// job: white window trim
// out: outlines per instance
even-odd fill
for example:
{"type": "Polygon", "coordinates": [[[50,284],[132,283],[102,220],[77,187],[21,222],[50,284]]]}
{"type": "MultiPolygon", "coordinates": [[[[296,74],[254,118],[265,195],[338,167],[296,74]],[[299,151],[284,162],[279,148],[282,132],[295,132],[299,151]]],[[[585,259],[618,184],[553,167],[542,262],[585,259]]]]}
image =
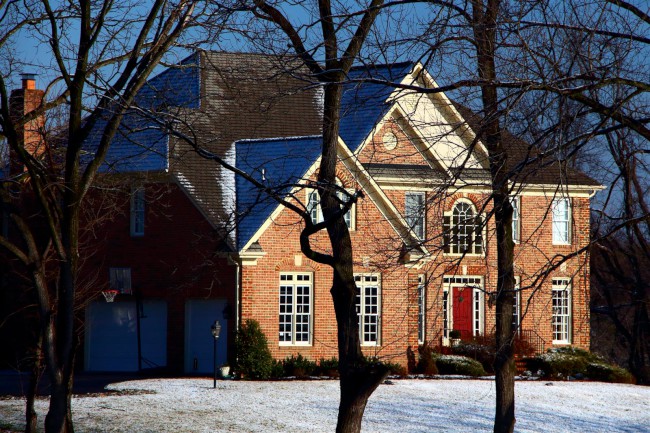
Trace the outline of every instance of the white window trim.
{"type": "Polygon", "coordinates": [[[552,344],[564,345],[571,344],[572,338],[572,291],[571,280],[568,278],[553,278],[552,281],[551,304],[552,311],[551,322],[552,344]],[[557,315],[553,303],[556,292],[565,292],[567,304],[567,313],[559,316],[560,318],[558,322],[564,318],[565,323],[560,325],[565,327],[566,329],[562,332],[566,338],[558,339],[555,338],[555,324],[557,315]]]}
{"type": "Polygon", "coordinates": [[[418,344],[423,344],[426,340],[426,279],[425,275],[419,275],[418,278],[417,294],[418,298],[418,344]]]}
{"type": "MultiPolygon", "coordinates": [[[[307,210],[310,214],[313,223],[315,224],[323,221],[324,220],[322,209],[320,205],[320,197],[317,190],[308,188],[306,191],[306,196],[307,210]],[[316,221],[314,221],[313,215],[312,198],[315,194],[316,212],[316,221]]],[[[344,216],[344,221],[349,214],[349,220],[348,229],[353,232],[356,228],[356,203],[353,203],[348,212],[344,216]]],[[[339,187],[343,185],[337,177],[336,183],[339,187]]],[[[347,193],[354,194],[354,190],[346,189],[347,193]]]]}
{"type": "Polygon", "coordinates": [[[521,240],[521,197],[517,195],[510,197],[510,201],[513,208],[512,223],[512,236],[514,244],[519,244],[521,240]]]}
{"type": "Polygon", "coordinates": [[[145,232],[146,208],[145,191],[143,187],[133,188],[131,192],[130,203],[130,235],[133,237],[140,237],[144,236],[145,232]],[[138,227],[138,222],[141,217],[141,227],[138,227]]]}
{"type": "Polygon", "coordinates": [[[109,286],[111,290],[116,290],[122,294],[132,294],[132,281],[131,268],[125,267],[109,267],[109,286]]]}
{"type": "Polygon", "coordinates": [[[552,245],[571,245],[572,241],[572,209],[571,202],[570,198],[566,197],[562,197],[558,198],[555,198],[552,203],[552,245]],[[562,221],[556,221],[560,215],[556,213],[557,206],[561,202],[566,203],[567,211],[567,219],[562,221]],[[560,224],[566,224],[566,240],[560,239],[558,235],[556,238],[556,227],[560,224]]]}
{"type": "Polygon", "coordinates": [[[450,345],[449,332],[454,329],[453,325],[454,321],[453,314],[453,287],[472,286],[472,322],[473,336],[484,335],[485,319],[485,313],[484,286],[483,277],[477,276],[443,276],[443,334],[442,335],[443,345],[450,345]],[[447,327],[444,326],[445,318],[447,321],[447,327]],[[478,317],[476,316],[477,311],[478,306],[478,317]]]}
{"type": "Polygon", "coordinates": [[[358,274],[354,274],[355,280],[357,277],[361,279],[361,285],[356,280],[355,282],[360,291],[360,303],[358,304],[359,334],[360,342],[362,346],[381,346],[382,326],[382,287],[381,274],[377,273],[360,273],[358,274]],[[371,277],[377,277],[377,337],[376,341],[364,341],[364,330],[363,328],[366,316],[363,312],[365,309],[365,286],[373,286],[376,284],[372,283],[364,284],[363,278],[368,276],[371,277]]]}
{"type": "Polygon", "coordinates": [[[424,192],[419,191],[415,192],[405,192],[405,211],[404,215],[410,230],[411,230],[419,240],[424,240],[426,237],[426,193],[424,192]],[[416,228],[419,224],[411,226],[409,219],[412,216],[409,214],[408,197],[422,197],[422,208],[417,212],[420,214],[415,216],[419,221],[421,218],[421,233],[417,232],[416,228]]]}
{"type": "MultiPolygon", "coordinates": [[[[486,214],[479,214],[475,204],[470,200],[461,198],[461,199],[456,200],[450,210],[443,213],[443,217],[450,217],[450,230],[453,226],[453,212],[456,206],[461,202],[469,204],[472,208],[476,216],[480,216],[483,227],[481,227],[482,239],[482,252],[480,253],[469,252],[463,253],[457,253],[451,252],[451,246],[450,248],[450,252],[445,252],[443,244],[443,255],[450,257],[484,257],[487,249],[486,214]]],[[[444,229],[444,220],[443,222],[443,231],[444,229]]],[[[452,236],[451,232],[449,236],[452,236]]]]}
{"type": "Polygon", "coordinates": [[[278,337],[279,346],[311,346],[313,338],[314,314],[313,315],[314,292],[314,275],[310,272],[281,272],[278,278],[278,331],[279,333],[280,317],[281,313],[280,308],[281,305],[280,300],[280,287],[283,285],[289,285],[293,286],[292,299],[292,310],[291,314],[292,320],[291,341],[279,341],[279,334],[278,337]],[[309,322],[308,341],[296,341],[296,317],[297,311],[296,306],[297,300],[296,285],[308,285],[310,289],[309,302],[309,322]],[[305,281],[297,281],[297,275],[309,275],[309,284],[305,284],[305,281]],[[291,282],[281,280],[283,275],[293,277],[291,282]]]}

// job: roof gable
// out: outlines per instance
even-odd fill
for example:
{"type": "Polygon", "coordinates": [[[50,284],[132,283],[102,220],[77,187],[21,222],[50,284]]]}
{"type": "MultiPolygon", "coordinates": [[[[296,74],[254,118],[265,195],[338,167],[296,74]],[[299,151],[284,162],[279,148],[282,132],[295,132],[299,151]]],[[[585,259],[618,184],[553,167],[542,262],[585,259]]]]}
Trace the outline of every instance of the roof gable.
{"type": "MultiPolygon", "coordinates": [[[[236,160],[236,167],[244,171],[282,196],[286,195],[299,183],[303,180],[305,174],[320,156],[322,145],[322,136],[308,136],[304,137],[295,137],[257,140],[243,140],[235,143],[236,160]]],[[[236,208],[238,222],[237,227],[237,249],[241,250],[269,218],[275,209],[280,205],[267,194],[253,185],[241,176],[236,176],[236,183],[237,199],[236,208]]]]}
{"type": "Polygon", "coordinates": [[[411,61],[389,65],[379,65],[358,67],[352,68],[348,75],[348,81],[344,86],[341,105],[340,136],[353,153],[371,133],[381,119],[386,115],[392,104],[389,99],[395,88],[387,84],[400,81],[413,69],[414,65],[411,61]],[[372,77],[373,82],[363,81],[372,77]]]}

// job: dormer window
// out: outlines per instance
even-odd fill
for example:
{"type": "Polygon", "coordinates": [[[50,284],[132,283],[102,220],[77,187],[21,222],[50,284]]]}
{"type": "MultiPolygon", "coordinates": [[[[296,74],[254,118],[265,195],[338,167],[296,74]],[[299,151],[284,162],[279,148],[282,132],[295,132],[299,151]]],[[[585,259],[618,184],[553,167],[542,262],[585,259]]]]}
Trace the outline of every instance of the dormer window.
{"type": "Polygon", "coordinates": [[[520,241],[520,197],[514,196],[516,197],[510,197],[510,203],[513,209],[512,218],[512,238],[515,243],[519,243],[520,241]]]}
{"type": "MultiPolygon", "coordinates": [[[[323,221],[323,215],[320,203],[320,197],[317,190],[308,190],[307,203],[307,211],[309,212],[312,223],[316,224],[323,221]]],[[[349,211],[344,216],[344,220],[349,230],[354,230],[354,215],[355,205],[352,205],[349,211]]],[[[341,202],[345,202],[350,198],[342,191],[338,191],[337,196],[341,202]]],[[[339,179],[336,179],[337,186],[342,187],[342,184],[339,179]]]]}

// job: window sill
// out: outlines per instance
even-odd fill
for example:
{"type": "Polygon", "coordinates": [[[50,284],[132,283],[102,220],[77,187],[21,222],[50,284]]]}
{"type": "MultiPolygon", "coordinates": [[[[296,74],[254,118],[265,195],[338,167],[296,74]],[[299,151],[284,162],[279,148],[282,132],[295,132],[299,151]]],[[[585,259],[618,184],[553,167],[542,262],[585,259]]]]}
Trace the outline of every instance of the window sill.
{"type": "Polygon", "coordinates": [[[299,343],[285,342],[279,342],[279,346],[282,347],[311,347],[313,343],[297,342],[299,343]]]}
{"type": "Polygon", "coordinates": [[[478,258],[485,257],[484,253],[477,254],[473,253],[464,253],[466,254],[460,253],[443,253],[443,256],[450,257],[471,257],[478,258]]]}

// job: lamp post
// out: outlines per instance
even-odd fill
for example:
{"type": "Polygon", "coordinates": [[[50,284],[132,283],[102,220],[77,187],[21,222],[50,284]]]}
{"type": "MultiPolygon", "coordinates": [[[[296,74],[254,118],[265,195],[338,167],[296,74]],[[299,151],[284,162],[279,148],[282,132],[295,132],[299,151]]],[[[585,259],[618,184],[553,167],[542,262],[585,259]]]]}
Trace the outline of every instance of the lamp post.
{"type": "Polygon", "coordinates": [[[221,330],[221,326],[216,319],[214,323],[211,327],[211,333],[214,338],[213,361],[213,372],[214,370],[213,379],[213,388],[216,388],[217,371],[216,362],[216,358],[217,342],[221,330]]]}

